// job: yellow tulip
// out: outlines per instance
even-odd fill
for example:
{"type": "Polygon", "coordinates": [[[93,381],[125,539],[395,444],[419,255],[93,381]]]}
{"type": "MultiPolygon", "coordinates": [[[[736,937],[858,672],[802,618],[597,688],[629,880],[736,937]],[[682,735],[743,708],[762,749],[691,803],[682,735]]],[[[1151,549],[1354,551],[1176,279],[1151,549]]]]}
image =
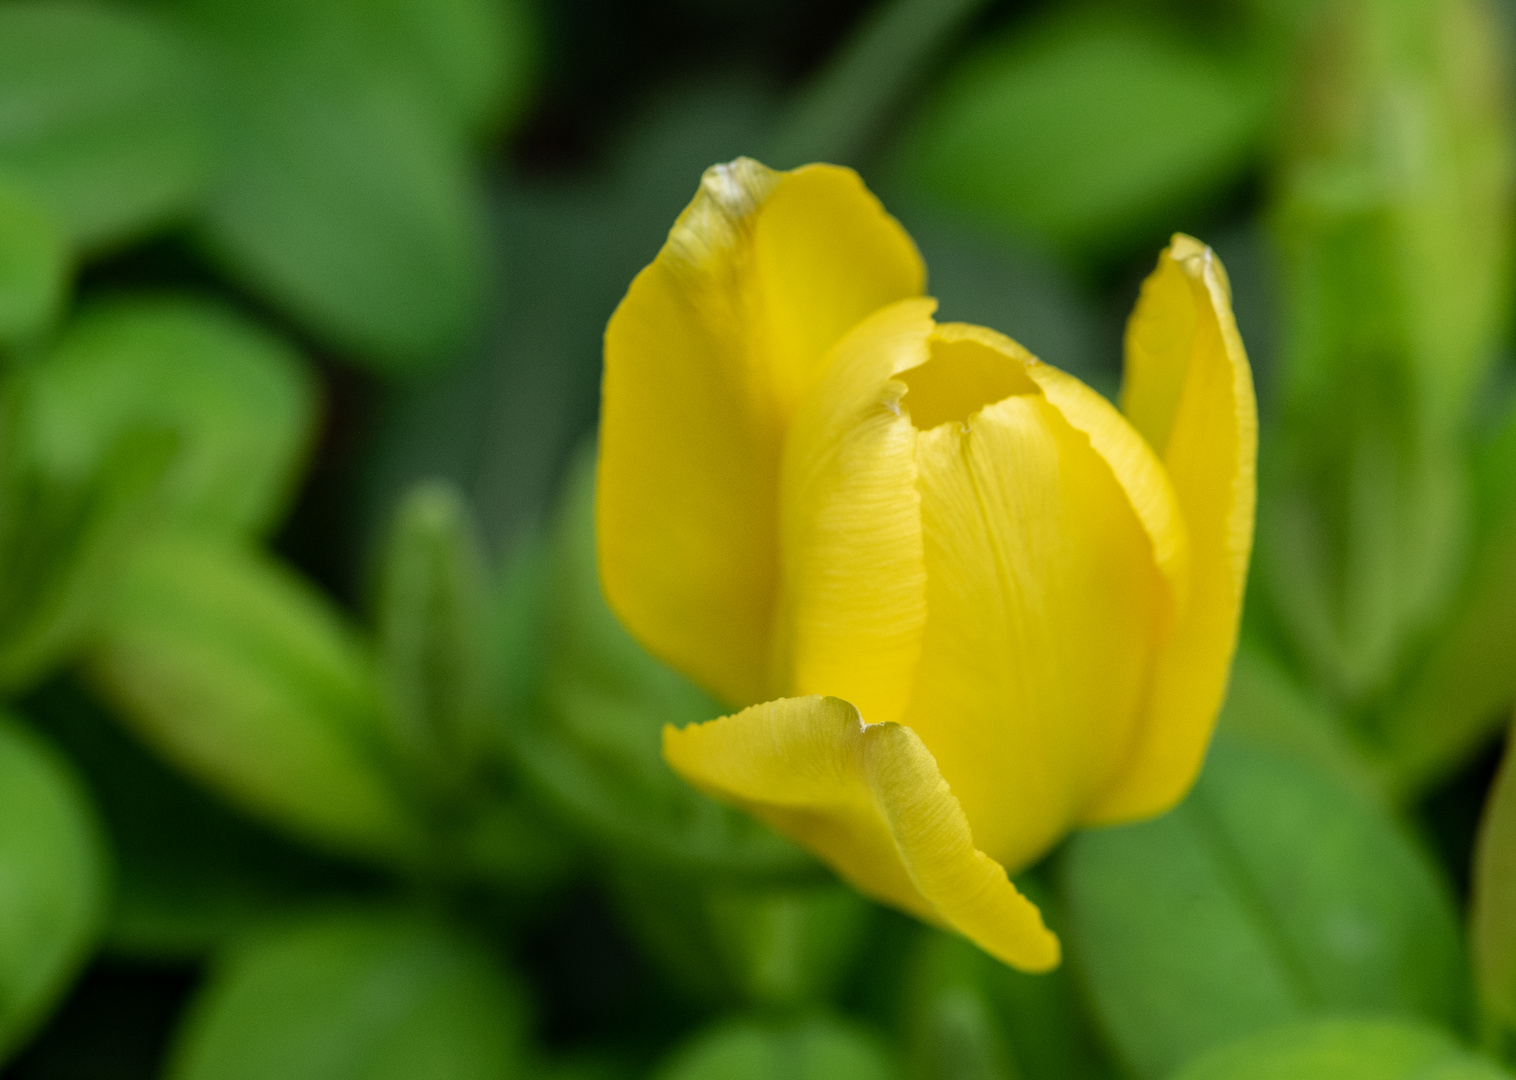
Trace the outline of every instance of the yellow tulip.
{"type": "Polygon", "coordinates": [[[649,649],[743,711],[663,735],[666,760],[693,785],[751,812],[814,851],[862,892],[963,934],[1003,961],[1033,971],[1056,965],[1060,945],[1006,875],[1034,862],[1072,828],[1149,817],[1181,800],[1197,775],[1226,686],[1252,535],[1256,422],[1252,384],[1221,263],[1202,243],[1177,235],[1144,287],[1128,329],[1122,410],[998,332],[935,321],[916,247],[851,170],[819,165],[781,173],[742,158],[710,170],[655,261],[637,276],[607,328],[597,503],[601,579],[612,609],[649,649]]]}

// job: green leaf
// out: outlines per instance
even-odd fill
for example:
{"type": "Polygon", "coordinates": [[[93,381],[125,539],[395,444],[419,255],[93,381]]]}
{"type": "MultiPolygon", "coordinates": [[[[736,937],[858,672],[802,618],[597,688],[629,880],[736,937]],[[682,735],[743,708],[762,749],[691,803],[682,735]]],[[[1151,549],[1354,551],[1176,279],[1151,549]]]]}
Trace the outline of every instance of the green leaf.
{"type": "Polygon", "coordinates": [[[155,961],[196,959],[267,920],[376,890],[375,875],[321,858],[237,814],[164,764],[130,734],[73,680],[56,680],[28,698],[29,714],[36,726],[68,753],[93,792],[115,859],[115,889],[104,945],[114,954],[155,961]]]}
{"type": "Polygon", "coordinates": [[[154,520],[152,510],[173,450],[173,439],[162,432],[135,428],[116,437],[93,470],[77,476],[61,476],[39,461],[21,433],[26,414],[24,402],[18,411],[10,400],[0,401],[0,686],[17,689],[38,679],[69,656],[93,628],[118,573],[154,520]]]}
{"type": "Polygon", "coordinates": [[[618,911],[633,936],[694,1003],[706,1006],[719,1001],[773,1009],[827,1001],[846,975],[870,929],[876,909],[851,889],[832,882],[817,885],[766,886],[751,884],[711,884],[636,867],[612,873],[611,884],[618,911]]]}
{"type": "Polygon", "coordinates": [[[1488,797],[1478,831],[1472,872],[1471,941],[1474,968],[1483,1004],[1488,1015],[1509,1033],[1516,1033],[1516,774],[1513,754],[1516,744],[1508,737],[1505,755],[1488,797]]]}
{"type": "Polygon", "coordinates": [[[74,478],[99,467],[117,436],[131,427],[150,426],[173,432],[177,439],[177,454],[162,491],[162,511],[169,522],[234,537],[270,529],[287,504],[313,433],[316,386],[297,355],[281,341],[218,303],[188,298],[159,296],[121,299],[97,305],[76,318],[46,359],[26,370],[24,378],[31,449],[55,474],[74,478]]]}
{"type": "Polygon", "coordinates": [[[93,809],[72,770],[52,748],[11,718],[0,717],[0,1062],[26,1038],[58,1000],[94,944],[104,918],[107,882],[106,857],[93,809]]]}
{"type": "Polygon", "coordinates": [[[24,184],[66,227],[74,242],[90,247],[123,240],[186,212],[200,196],[207,169],[207,148],[200,108],[205,96],[195,76],[193,59],[165,28],[142,12],[119,6],[22,0],[0,6],[0,172],[24,184]]]}
{"type": "MultiPolygon", "coordinates": [[[[1106,1080],[1114,1076],[1069,964],[1045,975],[1027,975],[999,963],[963,938],[933,930],[922,935],[905,988],[905,1036],[915,1076],[923,1080],[1106,1080]]],[[[1038,904],[1052,928],[1062,931],[1062,918],[1055,897],[1044,893],[1036,878],[1020,878],[1017,886],[1038,904]]]]}
{"type": "Polygon", "coordinates": [[[516,641],[529,654],[507,659],[507,667],[537,675],[511,710],[519,720],[508,729],[509,750],[533,793],[560,820],[613,860],[649,863],[685,873],[809,877],[819,873],[814,860],[748,816],[709,799],[679,780],[661,757],[661,726],[713,719],[727,711],[705,693],[642,649],[619,624],[602,597],[595,560],[592,457],[582,457],[567,486],[549,550],[541,556],[536,574],[518,575],[505,607],[523,607],[532,632],[516,641]]]}
{"type": "Polygon", "coordinates": [[[1516,160],[1504,77],[1503,32],[1484,5],[1461,0],[1324,6],[1313,21],[1297,106],[1284,127],[1275,221],[1284,298],[1282,439],[1259,519],[1259,553],[1268,597],[1305,667],[1352,712],[1364,712],[1389,697],[1413,647],[1430,632],[1459,584],[1468,544],[1470,517],[1465,435],[1471,398],[1497,355],[1508,307],[1513,164],[1516,160]]]}
{"type": "Polygon", "coordinates": [[[1098,9],[1059,16],[1034,30],[990,43],[962,63],[928,104],[903,152],[905,173],[925,191],[948,204],[972,212],[1007,229],[1082,252],[1108,253],[1152,231],[1165,232],[1176,214],[1238,176],[1259,143],[1270,112],[1272,88],[1258,64],[1219,57],[1182,38],[1172,28],[1132,15],[1098,9]]]}
{"type": "Polygon", "coordinates": [[[293,0],[219,0],[178,6],[185,25],[203,37],[222,85],[217,120],[222,151],[206,212],[203,234],[211,250],[235,276],[284,307],[337,346],[391,370],[437,361],[473,327],[484,294],[486,221],[463,145],[410,73],[372,54],[365,26],[353,23],[361,5],[293,0]]]}
{"type": "Polygon", "coordinates": [[[518,988],[489,958],[487,948],[417,915],[351,912],[329,914],[269,930],[234,947],[218,963],[177,1038],[167,1074],[170,1080],[403,1080],[424,1077],[452,1080],[512,1080],[523,1075],[524,999],[518,988]]]}
{"type": "Polygon", "coordinates": [[[61,310],[67,292],[72,259],[68,238],[52,213],[28,191],[8,180],[0,179],[0,342],[10,343],[27,339],[45,330],[61,310]]]}
{"type": "Polygon", "coordinates": [[[106,698],[117,705],[136,732],[169,760],[254,814],[301,837],[339,851],[406,862],[416,859],[422,842],[419,824],[386,769],[371,656],[328,601],[276,563],[241,546],[167,533],[146,546],[127,570],[89,659],[89,668],[106,698]]]}
{"type": "Polygon", "coordinates": [[[1400,686],[1386,701],[1376,729],[1383,741],[1383,753],[1400,792],[1411,797],[1457,768],[1506,721],[1516,694],[1516,408],[1512,408],[1497,433],[1476,448],[1474,459],[1476,536],[1463,582],[1447,616],[1400,686]]]}
{"type": "Polygon", "coordinates": [[[378,608],[381,677],[385,694],[386,729],[398,757],[442,799],[457,799],[477,773],[488,736],[488,580],[469,510],[454,488],[443,484],[426,484],[413,489],[400,508],[383,559],[378,608]]]}
{"type": "Polygon", "coordinates": [[[748,1020],[728,1021],[693,1038],[654,1073],[655,1080],[891,1080],[897,1073],[875,1037],[865,1031],[838,1021],[815,1019],[779,1027],[748,1020]]]}
{"type": "Polygon", "coordinates": [[[1201,1051],[1268,1026],[1338,1012],[1391,1012],[1462,1027],[1467,1017],[1467,977],[1457,920],[1447,889],[1427,859],[1379,806],[1331,777],[1272,751],[1224,740],[1215,744],[1205,771],[1189,799],[1170,814],[1145,824],[1079,834],[1067,848],[1062,877],[1070,924],[1069,942],[1091,989],[1096,1011],[1119,1054],[1137,1077],[1156,1080],[1201,1051]]]}
{"type": "Polygon", "coordinates": [[[1440,1030],[1422,1025],[1378,1019],[1343,1019],[1297,1024],[1251,1036],[1206,1055],[1176,1073],[1172,1080],[1508,1080],[1508,1074],[1491,1062],[1466,1051],[1440,1030]]]}

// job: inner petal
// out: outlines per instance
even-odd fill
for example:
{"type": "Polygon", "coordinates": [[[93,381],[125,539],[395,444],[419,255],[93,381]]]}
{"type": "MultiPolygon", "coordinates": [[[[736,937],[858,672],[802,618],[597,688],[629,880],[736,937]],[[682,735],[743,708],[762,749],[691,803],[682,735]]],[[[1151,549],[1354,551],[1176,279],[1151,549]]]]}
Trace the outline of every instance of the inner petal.
{"type": "Polygon", "coordinates": [[[929,361],[896,376],[908,387],[903,401],[917,430],[926,431],[954,421],[964,426],[984,407],[1017,395],[1039,393],[1036,385],[1025,372],[1021,360],[978,340],[954,335],[952,325],[944,325],[931,339],[929,361]]]}

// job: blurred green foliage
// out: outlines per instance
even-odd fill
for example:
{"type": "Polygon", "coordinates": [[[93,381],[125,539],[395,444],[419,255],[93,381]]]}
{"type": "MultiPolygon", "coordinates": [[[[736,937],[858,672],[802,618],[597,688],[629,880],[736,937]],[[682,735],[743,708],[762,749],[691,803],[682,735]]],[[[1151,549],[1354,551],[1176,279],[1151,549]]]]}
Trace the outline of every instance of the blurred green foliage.
{"type": "Polygon", "coordinates": [[[1480,0],[1322,0],[1318,3],[860,0],[0,0],[0,689],[0,1075],[7,1080],[407,1080],[799,1078],[978,1080],[1498,1079],[1516,1060],[1516,794],[1494,756],[1516,700],[1516,385],[1510,360],[1513,13],[1480,0]],[[1066,942],[1065,967],[1032,977],[858,897],[792,844],[678,782],[659,756],[660,727],[718,716],[721,706],[636,645],[603,603],[594,558],[592,430],[604,320],[711,164],[746,152],[783,167],[819,158],[854,164],[919,241],[946,317],[990,324],[1112,397],[1119,390],[1120,324],[1157,247],[1177,228],[1212,242],[1228,266],[1263,405],[1261,520],[1242,643],[1216,747],[1191,798],[1156,821],[1080,834],[1019,882],[1066,942]]]}

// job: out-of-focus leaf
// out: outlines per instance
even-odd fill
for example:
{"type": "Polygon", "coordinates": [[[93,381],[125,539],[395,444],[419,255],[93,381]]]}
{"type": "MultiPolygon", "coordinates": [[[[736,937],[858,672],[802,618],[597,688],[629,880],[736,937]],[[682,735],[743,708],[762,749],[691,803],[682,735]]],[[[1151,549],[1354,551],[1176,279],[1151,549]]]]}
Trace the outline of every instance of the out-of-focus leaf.
{"type": "Polygon", "coordinates": [[[1301,1023],[1254,1035],[1207,1054],[1176,1073],[1172,1080],[1424,1080],[1508,1080],[1509,1075],[1493,1063],[1461,1048],[1440,1029],[1411,1023],[1371,1019],[1341,1019],[1301,1023]]]}
{"type": "Polygon", "coordinates": [[[387,732],[398,757],[440,798],[457,798],[478,768],[487,739],[489,617],[488,600],[489,584],[468,508],[452,486],[430,483],[416,488],[400,507],[383,559],[378,608],[380,657],[387,732]]]}
{"type": "Polygon", "coordinates": [[[558,818],[611,859],[660,865],[685,872],[794,877],[817,874],[815,861],[746,815],[715,802],[680,781],[661,758],[661,726],[715,718],[728,711],[677,673],[651,657],[622,628],[602,598],[595,561],[592,457],[586,454],[578,464],[566,488],[558,522],[535,575],[519,575],[513,601],[535,611],[535,635],[519,643],[532,652],[511,662],[519,670],[537,672],[537,682],[513,708],[521,720],[509,731],[510,750],[530,788],[558,818]]]}
{"type": "Polygon", "coordinates": [[[1388,783],[1381,768],[1353,741],[1344,722],[1260,646],[1244,635],[1234,660],[1227,699],[1218,720],[1218,729],[1233,737],[1275,749],[1332,774],[1339,782],[1375,799],[1384,800],[1388,783]]]}
{"type": "Polygon", "coordinates": [[[1501,428],[1474,453],[1476,542],[1462,586],[1446,620],[1436,630],[1429,645],[1404,682],[1386,701],[1377,729],[1398,790],[1409,796],[1446,775],[1493,733],[1507,717],[1516,694],[1516,409],[1512,409],[1501,428]]]}
{"type": "Polygon", "coordinates": [[[1245,58],[1222,59],[1181,38],[1174,28],[1135,15],[1099,9],[1066,15],[978,50],[951,75],[923,113],[903,154],[907,175],[934,197],[1017,232],[1081,252],[1104,254],[1170,222],[1176,212],[1211,194],[1238,175],[1263,135],[1274,92],[1263,68],[1245,58]]]}
{"type": "Polygon", "coordinates": [[[0,344],[23,340],[45,329],[60,311],[67,290],[71,261],[69,240],[54,215],[26,189],[7,180],[0,180],[0,344]]]}
{"type": "Polygon", "coordinates": [[[0,5],[0,172],[23,183],[64,225],[75,242],[89,246],[122,239],[187,211],[200,194],[207,170],[207,148],[200,108],[205,96],[195,77],[193,60],[167,29],[138,10],[115,5],[26,0],[0,5]]]}
{"type": "Polygon", "coordinates": [[[779,1027],[751,1021],[728,1021],[694,1037],[653,1074],[657,1080],[893,1080],[897,1071],[872,1033],[835,1021],[816,1019],[779,1027]]]}
{"type": "Polygon", "coordinates": [[[69,478],[42,465],[19,431],[26,415],[0,401],[0,514],[0,686],[16,689],[36,680],[67,657],[92,630],[115,579],[154,520],[153,509],[173,450],[174,440],[163,432],[135,428],[113,440],[93,471],[69,478]]]}
{"type": "Polygon", "coordinates": [[[893,0],[874,7],[818,77],[800,92],[780,126],[766,161],[776,168],[791,168],[818,160],[856,166],[884,132],[885,124],[902,104],[902,99],[927,73],[943,51],[986,4],[985,0],[893,0]]]}
{"type": "Polygon", "coordinates": [[[1505,755],[1487,801],[1478,832],[1472,876],[1471,939],[1473,965],[1482,1000],[1489,1016],[1508,1032],[1516,1032],[1516,764],[1513,760],[1516,744],[1508,739],[1505,755]]]}
{"type": "Polygon", "coordinates": [[[1467,977],[1452,900],[1427,859],[1377,805],[1323,773],[1262,748],[1219,740],[1191,798],[1163,818],[1134,826],[1083,833],[1074,839],[1065,856],[1063,882],[1070,924],[1069,942],[1088,981],[1097,1013],[1115,1048],[1136,1076],[1156,1080],[1204,1050],[1269,1026],[1339,1012],[1390,1012],[1460,1027],[1467,1021],[1467,977]]]}
{"type": "Polygon", "coordinates": [[[713,885],[678,877],[626,868],[612,876],[612,885],[619,912],[638,941],[695,1002],[704,1005],[722,1001],[769,1009],[827,1001],[849,969],[872,923],[873,907],[850,889],[834,883],[804,886],[713,885]]]}
{"type": "Polygon", "coordinates": [[[151,426],[175,433],[176,457],[163,486],[161,510],[171,522],[230,536],[264,531],[274,523],[289,496],[315,420],[315,387],[297,356],[281,341],[216,303],[186,298],[147,297],[103,303],[77,318],[48,357],[25,371],[27,438],[33,452],[53,472],[71,479],[99,468],[114,439],[130,427],[151,426]]]}
{"type": "MultiPolygon", "coordinates": [[[[996,961],[960,937],[929,930],[920,941],[905,989],[905,1031],[914,1077],[924,1080],[1108,1080],[1115,1075],[1068,964],[1047,975],[1026,975],[996,961]]],[[[1039,879],[1023,878],[1016,884],[1039,905],[1052,928],[1062,931],[1062,921],[1056,898],[1043,890],[1039,879]]]]}
{"type": "Polygon", "coordinates": [[[479,135],[510,114],[522,103],[534,65],[536,31],[526,0],[338,0],[350,6],[353,26],[371,34],[374,57],[414,76],[441,117],[457,126],[465,135],[479,135]]]}
{"type": "Polygon", "coordinates": [[[34,723],[69,754],[94,794],[115,859],[115,889],[104,945],[115,954],[158,960],[198,958],[258,924],[298,910],[375,890],[373,875],[322,859],[236,814],[163,764],[135,740],[74,682],[57,681],[27,699],[34,723]]]}
{"type": "Polygon", "coordinates": [[[376,364],[396,369],[437,361],[471,329],[483,297],[485,221],[463,144],[411,72],[375,53],[365,5],[294,0],[187,0],[175,7],[187,27],[199,35],[221,80],[217,117],[220,153],[206,212],[205,235],[209,247],[234,274],[291,311],[332,342],[376,364]]]}
{"type": "Polygon", "coordinates": [[[1269,598],[1305,666],[1354,712],[1389,692],[1409,646],[1428,631],[1457,587],[1468,538],[1469,513],[1464,436],[1470,396],[1489,368],[1506,316],[1510,258],[1513,140],[1501,31],[1482,0],[1439,0],[1416,4],[1334,2],[1315,12],[1296,106],[1287,122],[1275,213],[1284,288],[1283,439],[1259,520],[1259,551],[1269,598]]]}
{"type": "Polygon", "coordinates": [[[486,948],[420,916],[351,912],[326,915],[269,930],[235,946],[219,962],[178,1037],[167,1076],[172,1080],[381,1080],[512,1080],[523,1075],[524,996],[491,961],[486,948]]]}
{"type": "Polygon", "coordinates": [[[166,533],[145,546],[124,576],[88,661],[90,670],[107,699],[116,704],[137,733],[172,762],[254,814],[307,839],[356,854],[409,861],[422,845],[420,825],[385,766],[372,658],[337,612],[313,590],[265,557],[237,545],[166,533]]]}
{"type": "Polygon", "coordinates": [[[74,774],[57,753],[11,718],[0,717],[0,1062],[45,1017],[87,955],[104,920],[108,871],[95,814],[74,774]]]}

